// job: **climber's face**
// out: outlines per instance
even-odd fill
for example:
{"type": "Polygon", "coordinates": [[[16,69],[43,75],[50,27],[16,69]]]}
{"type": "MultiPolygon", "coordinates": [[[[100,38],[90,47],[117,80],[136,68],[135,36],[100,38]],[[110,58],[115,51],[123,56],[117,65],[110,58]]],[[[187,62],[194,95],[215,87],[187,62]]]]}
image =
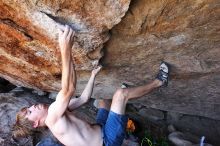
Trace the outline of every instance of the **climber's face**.
{"type": "Polygon", "coordinates": [[[45,116],[47,116],[48,109],[48,105],[44,104],[37,104],[33,105],[30,107],[26,109],[26,117],[29,121],[38,122],[43,118],[45,118],[45,116]]]}

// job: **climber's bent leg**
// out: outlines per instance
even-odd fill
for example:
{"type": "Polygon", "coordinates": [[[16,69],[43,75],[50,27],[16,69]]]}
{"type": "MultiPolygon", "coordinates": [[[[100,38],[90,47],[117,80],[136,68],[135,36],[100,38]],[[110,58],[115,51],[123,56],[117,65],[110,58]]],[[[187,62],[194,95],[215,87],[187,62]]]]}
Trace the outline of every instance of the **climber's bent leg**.
{"type": "Polygon", "coordinates": [[[138,98],[149,93],[153,90],[161,86],[162,84],[162,82],[157,79],[155,79],[155,80],[148,84],[141,86],[131,88],[119,89],[116,91],[113,97],[111,108],[111,111],[115,112],[115,113],[123,115],[124,114],[125,114],[126,105],[128,101],[128,100],[138,98]]]}

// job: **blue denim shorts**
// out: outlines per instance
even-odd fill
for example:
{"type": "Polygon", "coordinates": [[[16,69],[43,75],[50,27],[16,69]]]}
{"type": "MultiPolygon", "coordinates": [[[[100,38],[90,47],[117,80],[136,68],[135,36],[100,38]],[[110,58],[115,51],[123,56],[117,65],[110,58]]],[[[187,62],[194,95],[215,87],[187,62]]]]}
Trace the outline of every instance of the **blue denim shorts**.
{"type": "Polygon", "coordinates": [[[102,132],[104,144],[106,146],[121,146],[125,137],[126,133],[126,129],[128,118],[126,115],[121,115],[111,111],[109,112],[108,110],[101,108],[100,110],[99,108],[96,119],[97,124],[101,125],[102,129],[102,132]]]}

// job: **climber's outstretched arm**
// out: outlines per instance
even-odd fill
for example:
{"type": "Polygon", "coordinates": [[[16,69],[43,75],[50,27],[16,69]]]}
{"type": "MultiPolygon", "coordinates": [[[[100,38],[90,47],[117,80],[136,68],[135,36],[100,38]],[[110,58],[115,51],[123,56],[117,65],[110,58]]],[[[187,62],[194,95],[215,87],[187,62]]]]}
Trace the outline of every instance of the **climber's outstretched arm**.
{"type": "Polygon", "coordinates": [[[84,90],[79,98],[75,98],[71,99],[69,104],[68,109],[71,111],[77,108],[87,102],[91,97],[93,90],[95,78],[98,73],[101,69],[103,67],[99,66],[97,68],[92,71],[91,76],[84,90]]]}
{"type": "Polygon", "coordinates": [[[61,55],[62,63],[62,72],[61,85],[61,89],[58,94],[56,98],[56,101],[51,104],[48,111],[48,117],[51,121],[55,122],[58,119],[63,115],[67,108],[71,98],[75,92],[76,82],[76,75],[71,53],[72,52],[71,49],[72,49],[74,32],[69,26],[65,26],[65,30],[63,31],[61,30],[59,34],[59,42],[61,55]]]}

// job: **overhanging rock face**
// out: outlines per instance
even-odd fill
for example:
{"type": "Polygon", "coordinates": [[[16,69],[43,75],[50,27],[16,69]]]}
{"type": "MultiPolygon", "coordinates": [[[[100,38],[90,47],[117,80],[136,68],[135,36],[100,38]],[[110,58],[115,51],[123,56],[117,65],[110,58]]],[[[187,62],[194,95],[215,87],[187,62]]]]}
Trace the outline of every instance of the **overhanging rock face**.
{"type": "Polygon", "coordinates": [[[103,55],[102,51],[103,45],[109,38],[108,31],[116,24],[120,22],[125,13],[128,9],[130,1],[128,0],[108,0],[104,1],[100,0],[94,0],[90,1],[84,0],[65,0],[61,1],[57,0],[53,0],[49,1],[45,0],[24,0],[20,1],[6,0],[0,0],[0,38],[0,76],[16,84],[32,88],[45,90],[48,91],[55,91],[60,89],[61,63],[59,50],[57,42],[58,32],[58,26],[64,24],[70,25],[76,32],[75,42],[73,51],[72,51],[77,70],[91,70],[98,62],[103,55]]]}
{"type": "Polygon", "coordinates": [[[56,91],[60,90],[61,63],[59,50],[57,42],[57,28],[59,24],[70,24],[77,32],[76,38],[73,51],[74,60],[76,64],[78,79],[77,90],[77,94],[80,94],[88,80],[89,72],[104,54],[102,61],[104,67],[101,73],[97,76],[96,85],[94,91],[94,97],[112,98],[113,92],[121,85],[122,81],[132,85],[141,85],[154,78],[157,72],[160,61],[164,60],[170,63],[172,68],[171,79],[167,88],[162,88],[149,95],[137,100],[131,102],[153,108],[187,114],[202,116],[220,120],[220,53],[220,0],[186,0],[182,1],[176,0],[135,0],[131,1],[125,0],[94,0],[90,1],[86,0],[46,1],[37,0],[33,1],[24,0],[20,1],[0,0],[0,76],[16,84],[36,89],[40,89],[46,91],[56,91]],[[111,37],[108,43],[109,36],[108,32],[111,28],[111,37]],[[107,42],[103,49],[103,43],[107,42]]]}
{"type": "Polygon", "coordinates": [[[118,88],[121,82],[127,82],[134,85],[141,85],[147,82],[151,79],[155,78],[161,60],[165,60],[171,64],[171,79],[167,88],[162,88],[149,95],[137,100],[131,102],[146,106],[167,111],[172,111],[185,114],[198,115],[220,120],[220,44],[220,0],[185,0],[181,1],[175,0],[139,0],[131,2],[128,12],[121,22],[117,26],[113,28],[111,38],[106,47],[106,52],[104,62],[105,66],[108,66],[110,72],[114,74],[115,80],[120,82],[115,82],[114,86],[118,88]]]}

